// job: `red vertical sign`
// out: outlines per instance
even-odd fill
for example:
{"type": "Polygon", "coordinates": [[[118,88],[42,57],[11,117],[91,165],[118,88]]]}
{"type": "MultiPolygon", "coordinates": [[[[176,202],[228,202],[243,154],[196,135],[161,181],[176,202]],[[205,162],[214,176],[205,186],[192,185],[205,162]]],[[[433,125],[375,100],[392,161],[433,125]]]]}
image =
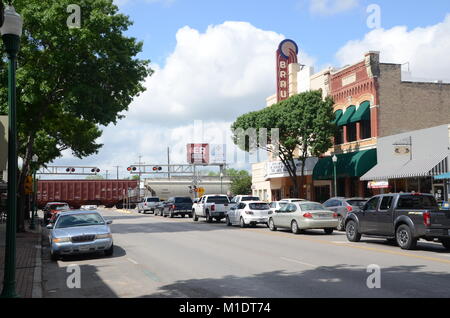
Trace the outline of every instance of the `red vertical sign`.
{"type": "Polygon", "coordinates": [[[276,58],[277,84],[277,102],[279,102],[288,98],[289,98],[289,65],[293,63],[297,63],[298,47],[294,41],[290,40],[283,40],[280,44],[276,54],[276,58]]]}
{"type": "Polygon", "coordinates": [[[209,164],[209,144],[188,144],[187,147],[187,160],[189,164],[209,164]]]}

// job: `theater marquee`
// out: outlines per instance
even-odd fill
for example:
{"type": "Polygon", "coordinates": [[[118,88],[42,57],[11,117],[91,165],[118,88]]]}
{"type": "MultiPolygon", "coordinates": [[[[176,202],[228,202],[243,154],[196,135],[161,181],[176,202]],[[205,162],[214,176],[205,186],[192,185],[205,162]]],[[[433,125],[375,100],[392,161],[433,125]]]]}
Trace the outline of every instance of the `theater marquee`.
{"type": "Polygon", "coordinates": [[[277,58],[277,102],[287,99],[289,96],[289,65],[298,62],[297,56],[299,51],[297,45],[294,41],[290,40],[283,40],[280,44],[276,54],[277,58]]]}

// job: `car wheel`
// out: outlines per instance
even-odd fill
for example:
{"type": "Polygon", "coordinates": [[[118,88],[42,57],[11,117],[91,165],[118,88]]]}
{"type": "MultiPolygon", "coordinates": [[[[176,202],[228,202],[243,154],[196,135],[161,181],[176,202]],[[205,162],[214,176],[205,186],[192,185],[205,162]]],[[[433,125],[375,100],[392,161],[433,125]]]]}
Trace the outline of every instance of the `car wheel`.
{"type": "Polygon", "coordinates": [[[298,227],[298,223],[294,220],[293,222],[292,220],[291,226],[291,230],[293,234],[299,234],[300,232],[299,228],[298,227]]]}
{"type": "Polygon", "coordinates": [[[193,221],[196,222],[198,221],[198,217],[195,213],[195,212],[192,213],[193,219],[193,221]]]}
{"type": "Polygon", "coordinates": [[[229,217],[227,215],[226,220],[226,225],[228,226],[232,226],[232,222],[231,224],[229,217]]]}
{"type": "Polygon", "coordinates": [[[54,261],[55,262],[59,260],[60,258],[60,256],[56,253],[51,252],[51,261],[54,261]]]}
{"type": "Polygon", "coordinates": [[[450,239],[443,239],[441,242],[445,249],[450,250],[450,239]]]}
{"type": "Polygon", "coordinates": [[[114,245],[112,244],[110,248],[107,250],[105,250],[105,255],[108,256],[112,256],[114,252],[114,245]]]}
{"type": "Polygon", "coordinates": [[[206,212],[206,221],[207,223],[211,223],[212,222],[212,218],[210,216],[209,212],[206,212]]]}
{"type": "Polygon", "coordinates": [[[410,227],[406,225],[400,225],[397,229],[396,233],[396,237],[397,243],[400,247],[401,248],[405,250],[412,250],[416,248],[417,244],[417,239],[414,238],[411,231],[410,227]]]}
{"type": "Polygon", "coordinates": [[[324,230],[325,234],[329,235],[333,234],[334,230],[333,228],[327,228],[325,229],[324,230]]]}
{"type": "Polygon", "coordinates": [[[245,223],[244,219],[241,217],[240,220],[240,227],[242,228],[246,228],[247,226],[245,223]]]}
{"type": "Polygon", "coordinates": [[[269,220],[268,226],[271,231],[277,231],[277,229],[272,218],[269,220]]]}
{"type": "Polygon", "coordinates": [[[355,221],[351,220],[346,224],[346,233],[347,239],[351,242],[359,242],[361,238],[361,234],[358,231],[357,224],[355,221]]]}

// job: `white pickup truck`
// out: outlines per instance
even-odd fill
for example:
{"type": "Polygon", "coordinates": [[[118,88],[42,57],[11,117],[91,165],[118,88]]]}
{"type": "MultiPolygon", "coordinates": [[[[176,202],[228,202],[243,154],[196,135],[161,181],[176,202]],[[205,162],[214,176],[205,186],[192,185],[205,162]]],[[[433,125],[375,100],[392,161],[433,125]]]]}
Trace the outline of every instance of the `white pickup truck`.
{"type": "Polygon", "coordinates": [[[230,203],[228,197],[225,195],[205,195],[200,198],[195,200],[192,209],[193,220],[198,221],[199,217],[206,218],[207,223],[211,223],[214,219],[219,222],[226,217],[230,207],[230,203]]]}

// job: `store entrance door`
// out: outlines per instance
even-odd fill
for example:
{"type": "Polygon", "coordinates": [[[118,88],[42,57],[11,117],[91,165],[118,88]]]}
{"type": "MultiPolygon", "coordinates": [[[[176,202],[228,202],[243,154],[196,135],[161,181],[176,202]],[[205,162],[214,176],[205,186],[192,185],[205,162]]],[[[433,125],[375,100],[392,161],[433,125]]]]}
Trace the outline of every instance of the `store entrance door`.
{"type": "Polygon", "coordinates": [[[330,198],[331,195],[330,190],[330,186],[326,185],[324,186],[316,186],[314,187],[315,193],[315,201],[322,203],[326,201],[330,198]]]}

